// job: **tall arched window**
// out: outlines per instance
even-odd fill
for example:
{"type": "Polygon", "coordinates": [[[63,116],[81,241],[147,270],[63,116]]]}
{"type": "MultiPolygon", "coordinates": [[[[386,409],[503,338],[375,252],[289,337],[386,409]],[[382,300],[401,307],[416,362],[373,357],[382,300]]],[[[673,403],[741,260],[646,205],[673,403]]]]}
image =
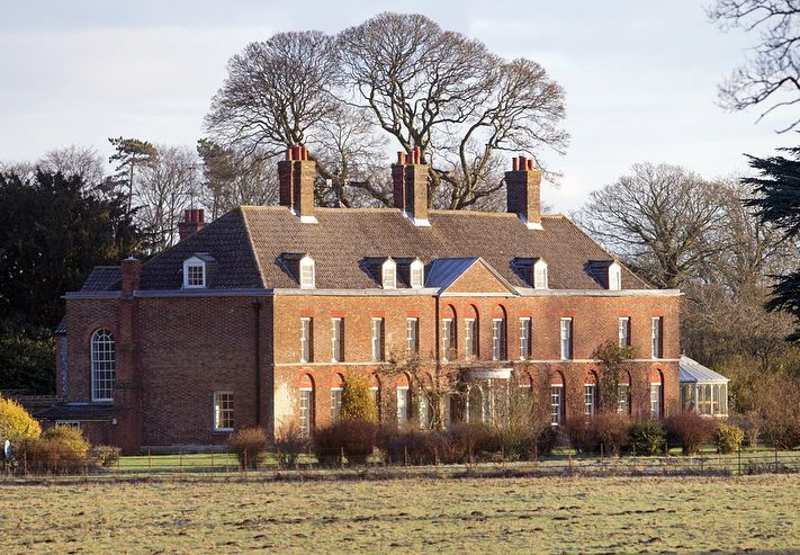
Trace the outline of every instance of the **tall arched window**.
{"type": "Polygon", "coordinates": [[[91,340],[92,401],[112,401],[115,381],[116,364],[115,357],[115,345],[112,333],[105,329],[100,329],[94,333],[91,340]]]}

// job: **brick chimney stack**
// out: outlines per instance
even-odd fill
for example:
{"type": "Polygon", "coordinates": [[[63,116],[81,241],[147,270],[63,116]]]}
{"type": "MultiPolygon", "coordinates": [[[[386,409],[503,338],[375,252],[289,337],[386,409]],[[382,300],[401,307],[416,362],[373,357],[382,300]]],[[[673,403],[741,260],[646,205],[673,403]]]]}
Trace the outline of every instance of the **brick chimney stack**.
{"type": "Polygon", "coordinates": [[[204,209],[188,209],[184,211],[184,220],[178,223],[179,240],[182,241],[203,229],[205,225],[204,218],[204,209]]]}
{"type": "Polygon", "coordinates": [[[279,185],[279,193],[280,205],[288,207],[304,223],[318,223],[314,213],[314,183],[316,175],[316,163],[308,158],[308,151],[303,145],[295,145],[286,150],[286,159],[278,162],[279,185]]]}
{"type": "Polygon", "coordinates": [[[399,151],[397,163],[392,165],[393,190],[394,206],[402,210],[407,217],[417,226],[429,226],[428,213],[428,185],[429,165],[422,161],[421,151],[419,147],[415,147],[409,155],[399,151]]]}
{"type": "Polygon", "coordinates": [[[523,223],[527,225],[528,229],[537,230],[542,230],[541,217],[540,185],[541,181],[541,172],[533,166],[533,161],[522,156],[512,159],[512,171],[506,172],[505,176],[507,191],[507,211],[517,214],[523,223]]]}
{"type": "Polygon", "coordinates": [[[123,295],[130,296],[135,290],[139,288],[142,268],[142,261],[130,255],[127,259],[123,260],[121,264],[122,284],[121,291],[123,295]]]}

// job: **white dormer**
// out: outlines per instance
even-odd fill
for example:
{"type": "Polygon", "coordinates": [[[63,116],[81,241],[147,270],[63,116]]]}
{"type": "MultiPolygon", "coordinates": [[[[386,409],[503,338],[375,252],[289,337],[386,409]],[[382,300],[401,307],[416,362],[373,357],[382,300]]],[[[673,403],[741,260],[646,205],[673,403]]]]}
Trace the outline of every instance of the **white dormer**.
{"type": "Polygon", "coordinates": [[[184,261],[183,266],[183,288],[203,288],[207,287],[207,265],[206,261],[197,256],[192,256],[184,261]]]}
{"type": "Polygon", "coordinates": [[[417,258],[410,264],[409,273],[410,287],[416,289],[424,287],[424,265],[422,261],[417,258]]]}
{"type": "Polygon", "coordinates": [[[614,262],[608,266],[608,290],[621,290],[622,286],[621,267],[617,262],[614,262]]]}
{"type": "Polygon", "coordinates": [[[304,289],[311,289],[315,288],[315,261],[309,255],[304,255],[299,262],[299,275],[300,287],[304,289]]]}
{"type": "Polygon", "coordinates": [[[539,258],[533,265],[533,287],[536,289],[549,289],[548,280],[548,265],[543,259],[539,258]]]}
{"type": "Polygon", "coordinates": [[[393,259],[387,258],[383,263],[381,267],[382,285],[384,289],[396,289],[396,264],[393,259]]]}

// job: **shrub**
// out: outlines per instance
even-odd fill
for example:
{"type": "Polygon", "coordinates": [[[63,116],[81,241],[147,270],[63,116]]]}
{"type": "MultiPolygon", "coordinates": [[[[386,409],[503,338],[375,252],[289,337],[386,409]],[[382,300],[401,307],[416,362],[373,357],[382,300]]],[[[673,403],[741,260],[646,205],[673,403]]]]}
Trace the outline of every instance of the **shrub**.
{"type": "Polygon", "coordinates": [[[231,434],[228,440],[228,445],[231,451],[235,453],[239,462],[241,469],[256,469],[262,458],[266,449],[267,443],[267,438],[263,428],[256,426],[242,428],[231,434]]]}
{"type": "Polygon", "coordinates": [[[89,458],[93,466],[106,467],[110,467],[114,465],[119,461],[121,450],[117,447],[106,445],[98,445],[91,448],[90,454],[89,458]]]}
{"type": "Polygon", "coordinates": [[[571,445],[580,453],[588,454],[593,453],[620,454],[622,450],[627,444],[629,438],[630,422],[626,416],[613,413],[601,413],[590,418],[580,419],[574,419],[568,422],[566,429],[571,445]]]}
{"type": "Polygon", "coordinates": [[[356,375],[352,375],[345,378],[342,393],[340,416],[341,421],[351,420],[356,421],[377,422],[377,409],[370,392],[369,387],[365,379],[356,375]]]}
{"type": "Polygon", "coordinates": [[[746,447],[756,447],[760,436],[762,423],[759,414],[753,410],[745,414],[732,415],[728,420],[728,422],[740,428],[743,432],[744,436],[742,445],[746,447]]]}
{"type": "Polygon", "coordinates": [[[20,404],[13,400],[0,397],[0,441],[10,440],[13,444],[22,439],[37,438],[41,435],[41,428],[39,424],[20,404]]]}
{"type": "Polygon", "coordinates": [[[484,424],[470,423],[458,423],[450,427],[446,434],[453,462],[474,462],[480,459],[482,454],[500,451],[500,445],[497,437],[493,430],[484,424]]]}
{"type": "Polygon", "coordinates": [[[373,452],[377,444],[378,436],[378,426],[373,422],[358,420],[342,420],[328,427],[319,429],[314,433],[313,446],[314,452],[321,464],[326,465],[335,464],[343,453],[350,465],[365,464],[368,458],[373,452]]]}
{"type": "Polygon", "coordinates": [[[295,466],[300,455],[307,452],[309,447],[309,442],[302,430],[297,424],[293,422],[275,438],[275,447],[277,451],[279,465],[286,467],[291,467],[295,466]]]}
{"type": "Polygon", "coordinates": [[[629,449],[635,455],[639,455],[652,456],[660,453],[664,450],[666,434],[662,425],[657,420],[644,420],[633,424],[630,429],[629,438],[629,449]]]}
{"type": "Polygon", "coordinates": [[[737,451],[741,448],[744,438],[744,431],[737,426],[720,422],[716,430],[715,437],[715,441],[718,452],[724,454],[731,453],[737,451]]]}
{"type": "Polygon", "coordinates": [[[800,445],[800,404],[796,402],[800,393],[800,380],[783,375],[777,374],[770,376],[761,376],[754,393],[754,405],[758,413],[764,437],[775,447],[781,449],[791,449],[800,445]]]}
{"type": "Polygon", "coordinates": [[[553,426],[548,426],[539,433],[536,439],[536,456],[545,456],[550,455],[557,444],[559,439],[559,431],[557,427],[553,426]]]}
{"type": "Polygon", "coordinates": [[[536,450],[536,436],[534,432],[527,428],[519,426],[510,426],[495,430],[494,434],[499,445],[501,454],[503,460],[513,461],[520,460],[528,460],[533,456],[536,450]]]}
{"type": "Polygon", "coordinates": [[[680,446],[684,455],[688,455],[697,453],[703,445],[710,442],[713,438],[715,427],[714,422],[707,418],[705,418],[693,411],[687,411],[671,416],[665,420],[665,426],[667,433],[667,438],[671,446],[672,445],[680,446]]]}
{"type": "Polygon", "coordinates": [[[39,438],[25,438],[18,442],[15,452],[15,457],[18,471],[33,473],[73,474],[85,471],[90,463],[89,455],[90,445],[79,429],[65,426],[55,426],[44,431],[39,438]]]}

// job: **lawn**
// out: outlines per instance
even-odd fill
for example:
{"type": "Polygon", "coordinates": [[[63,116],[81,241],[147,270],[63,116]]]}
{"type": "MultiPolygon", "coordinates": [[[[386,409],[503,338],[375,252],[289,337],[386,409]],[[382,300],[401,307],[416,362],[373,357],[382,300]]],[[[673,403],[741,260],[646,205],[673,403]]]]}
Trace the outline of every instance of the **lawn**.
{"type": "Polygon", "coordinates": [[[212,552],[257,549],[285,552],[384,552],[455,551],[596,552],[779,550],[800,548],[800,523],[796,517],[797,500],[800,496],[800,475],[764,475],[729,478],[580,478],[407,480],[285,483],[230,480],[225,482],[170,480],[137,483],[0,486],[0,535],[5,553],[212,552]]]}

